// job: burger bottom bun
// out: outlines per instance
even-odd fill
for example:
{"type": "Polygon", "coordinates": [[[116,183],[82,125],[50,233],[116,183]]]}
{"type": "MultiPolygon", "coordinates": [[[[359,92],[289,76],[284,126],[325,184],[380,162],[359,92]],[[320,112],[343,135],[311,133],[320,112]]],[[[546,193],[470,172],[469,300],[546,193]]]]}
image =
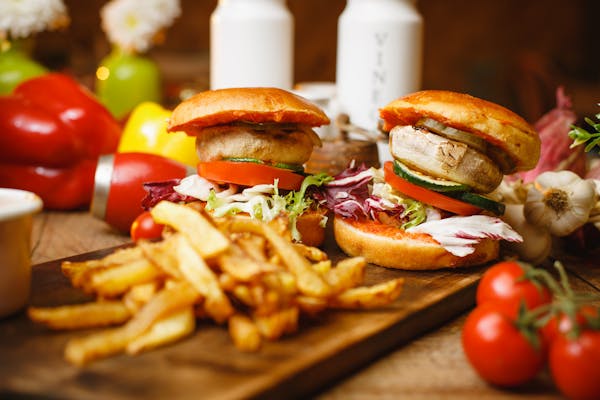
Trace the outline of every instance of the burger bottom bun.
{"type": "Polygon", "coordinates": [[[474,252],[464,257],[458,257],[448,252],[428,235],[424,234],[411,234],[402,230],[380,224],[376,222],[367,222],[357,221],[336,216],[333,223],[333,229],[336,242],[343,251],[350,256],[363,256],[367,262],[386,267],[408,270],[427,270],[473,266],[483,264],[498,258],[499,248],[499,242],[486,239],[477,244],[474,252]]]}

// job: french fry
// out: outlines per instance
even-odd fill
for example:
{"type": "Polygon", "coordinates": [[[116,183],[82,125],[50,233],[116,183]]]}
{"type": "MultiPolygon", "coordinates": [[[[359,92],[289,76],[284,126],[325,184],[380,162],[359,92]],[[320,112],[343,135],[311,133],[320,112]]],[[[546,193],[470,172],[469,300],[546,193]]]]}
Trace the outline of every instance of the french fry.
{"type": "Polygon", "coordinates": [[[236,348],[244,352],[253,352],[258,350],[261,345],[261,335],[257,326],[250,318],[245,315],[237,313],[230,318],[228,322],[228,326],[230,337],[231,337],[236,348]]]}
{"type": "Polygon", "coordinates": [[[120,324],[126,321],[131,317],[131,313],[122,301],[102,301],[47,308],[45,307],[30,307],[28,310],[28,317],[35,322],[40,323],[52,329],[59,330],[68,330],[101,327],[120,324]]]}
{"type": "Polygon", "coordinates": [[[66,345],[64,353],[65,359],[71,363],[78,366],[82,366],[94,360],[116,354],[121,353],[125,348],[128,342],[132,338],[124,327],[118,327],[101,331],[84,337],[71,339],[66,345]]]}
{"type": "Polygon", "coordinates": [[[160,291],[147,302],[127,323],[124,327],[128,332],[130,337],[134,338],[146,331],[155,322],[166,315],[173,312],[190,306],[200,300],[201,296],[188,282],[182,281],[171,284],[160,291]]]}
{"type": "Polygon", "coordinates": [[[157,223],[168,225],[185,235],[193,247],[201,257],[206,258],[214,257],[227,249],[230,243],[228,238],[220,231],[206,218],[200,213],[189,207],[171,202],[167,201],[160,201],[151,211],[152,216],[157,223]]]}
{"type": "Polygon", "coordinates": [[[177,311],[158,320],[144,333],[128,343],[125,350],[129,354],[135,354],[162,346],[179,340],[191,334],[195,329],[195,318],[193,306],[189,306],[179,311],[177,311]]]}
{"type": "Polygon", "coordinates": [[[234,240],[246,254],[256,261],[267,262],[266,245],[266,241],[264,237],[258,235],[245,233],[240,235],[236,236],[234,240]]]}
{"type": "Polygon", "coordinates": [[[331,288],[319,274],[313,270],[310,263],[301,255],[296,251],[291,242],[287,241],[268,225],[256,220],[239,218],[232,219],[228,227],[234,232],[247,231],[263,235],[273,247],[281,259],[281,260],[296,277],[298,283],[298,287],[301,292],[307,295],[319,297],[327,297],[331,292],[331,288]]]}
{"type": "Polygon", "coordinates": [[[159,289],[159,281],[153,281],[133,286],[128,292],[124,294],[123,298],[123,302],[128,309],[133,313],[137,312],[140,308],[144,305],[156,294],[159,289]]]}
{"type": "Polygon", "coordinates": [[[218,256],[216,261],[222,270],[230,275],[235,279],[242,282],[248,282],[256,278],[261,274],[267,271],[272,271],[277,269],[276,267],[263,261],[258,261],[253,258],[249,257],[247,253],[240,247],[234,243],[230,246],[228,250],[218,256]]]}
{"type": "Polygon", "coordinates": [[[294,248],[303,256],[311,261],[318,262],[328,260],[327,254],[322,250],[316,247],[306,245],[302,243],[293,243],[294,248]]]}
{"type": "Polygon", "coordinates": [[[91,275],[118,265],[138,260],[142,257],[141,249],[137,247],[128,247],[119,249],[103,258],[95,260],[89,260],[81,262],[72,262],[66,261],[61,264],[61,269],[64,275],[70,279],[73,286],[83,288],[89,281],[91,275]]]}
{"type": "Polygon", "coordinates": [[[153,242],[142,240],[138,242],[138,246],[142,249],[143,255],[166,274],[173,278],[181,278],[182,276],[180,271],[177,265],[177,261],[173,249],[177,241],[176,236],[179,234],[174,234],[159,242],[153,242]]]}
{"type": "Polygon", "coordinates": [[[301,311],[307,314],[314,315],[319,313],[325,310],[328,306],[328,300],[324,298],[317,298],[303,295],[295,296],[295,301],[301,311]]]}
{"type": "Polygon", "coordinates": [[[89,277],[89,281],[84,284],[84,288],[90,292],[94,292],[103,297],[115,297],[124,293],[132,287],[144,283],[149,282],[165,274],[148,260],[144,258],[98,271],[89,277]]]}
{"type": "Polygon", "coordinates": [[[222,323],[235,312],[229,300],[219,285],[218,279],[214,273],[205,262],[188,242],[187,237],[180,237],[177,242],[176,255],[181,272],[185,278],[205,299],[204,306],[208,314],[218,323],[222,323]]]}
{"type": "Polygon", "coordinates": [[[291,307],[271,313],[267,315],[255,315],[254,320],[259,331],[263,337],[269,340],[275,340],[286,334],[292,333],[296,331],[298,326],[299,308],[297,307],[291,307]]]}
{"type": "Polygon", "coordinates": [[[83,365],[96,359],[123,352],[131,341],[144,333],[157,321],[170,313],[190,306],[198,300],[200,296],[187,282],[181,282],[169,288],[164,289],[158,293],[145,305],[123,326],[91,334],[87,336],[70,340],[65,349],[65,358],[70,362],[76,365],[83,365]]]}
{"type": "Polygon", "coordinates": [[[333,293],[338,293],[356,286],[362,283],[364,279],[364,272],[366,265],[365,259],[361,257],[356,257],[352,258],[347,258],[342,260],[337,263],[336,267],[328,270],[325,275],[325,278],[332,288],[333,293]]]}
{"type": "Polygon", "coordinates": [[[330,306],[334,308],[355,309],[381,307],[389,304],[395,300],[402,292],[404,282],[404,278],[397,278],[378,284],[371,286],[365,286],[349,289],[334,297],[330,302],[330,306]]]}

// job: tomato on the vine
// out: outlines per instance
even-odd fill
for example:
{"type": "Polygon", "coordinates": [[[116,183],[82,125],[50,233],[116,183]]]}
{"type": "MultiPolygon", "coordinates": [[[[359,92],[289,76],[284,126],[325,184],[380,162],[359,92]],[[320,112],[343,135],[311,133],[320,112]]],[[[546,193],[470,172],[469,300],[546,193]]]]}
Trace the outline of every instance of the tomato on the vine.
{"type": "MultiPolygon", "coordinates": [[[[552,317],[542,328],[542,333],[545,341],[549,344],[551,344],[555,338],[562,334],[563,335],[567,334],[574,328],[572,319],[563,313],[560,313],[552,317]]],[[[600,308],[589,305],[582,305],[577,311],[575,317],[575,322],[581,330],[589,327],[587,322],[588,318],[593,318],[597,319],[600,318],[600,308]]]]}
{"type": "Polygon", "coordinates": [[[546,357],[545,345],[538,330],[524,326],[520,327],[518,321],[507,313],[495,302],[489,302],[476,307],[468,316],[462,331],[462,345],[469,362],[483,379],[495,385],[511,387],[527,382],[537,375],[544,365],[546,357]]]}
{"type": "Polygon", "coordinates": [[[156,223],[152,217],[151,213],[148,211],[144,211],[135,219],[131,226],[130,233],[131,237],[133,241],[137,241],[140,239],[156,239],[161,237],[164,225],[156,223]]]}
{"type": "Polygon", "coordinates": [[[484,274],[477,288],[476,299],[478,305],[488,302],[497,302],[499,307],[501,307],[512,316],[516,316],[520,306],[524,302],[527,309],[531,310],[545,304],[549,304],[552,300],[552,293],[545,285],[527,272],[527,266],[515,261],[505,261],[494,264],[484,274]]]}
{"type": "Polygon", "coordinates": [[[575,338],[570,338],[569,335],[559,334],[551,344],[549,355],[549,365],[552,376],[556,385],[563,394],[572,399],[600,399],[600,330],[585,329],[575,338]]]}

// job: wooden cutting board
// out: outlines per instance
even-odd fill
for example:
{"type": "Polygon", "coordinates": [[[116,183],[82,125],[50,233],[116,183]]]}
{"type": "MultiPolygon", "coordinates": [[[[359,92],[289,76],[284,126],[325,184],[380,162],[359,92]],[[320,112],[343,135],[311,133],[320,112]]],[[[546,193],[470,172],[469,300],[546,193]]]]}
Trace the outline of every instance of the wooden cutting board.
{"type": "MultiPolygon", "coordinates": [[[[194,335],[176,344],[136,356],[122,355],[95,362],[83,368],[77,368],[64,361],[62,353],[68,339],[86,332],[53,332],[30,322],[23,313],[0,321],[0,397],[103,399],[121,399],[135,397],[150,399],[175,398],[179,399],[298,398],[313,393],[380,356],[454,317],[473,305],[476,286],[484,268],[423,272],[399,271],[368,265],[365,283],[370,284],[398,277],[406,278],[403,294],[395,303],[385,308],[365,311],[328,311],[315,319],[302,321],[299,332],[274,342],[266,343],[258,353],[246,354],[236,350],[229,338],[226,328],[209,323],[200,323],[194,335]]],[[[73,288],[60,272],[61,259],[34,266],[32,305],[48,306],[84,301],[85,295],[73,288]]],[[[98,258],[108,253],[109,249],[69,258],[74,259],[98,258]]],[[[334,244],[325,248],[333,260],[342,255],[334,244]]]]}

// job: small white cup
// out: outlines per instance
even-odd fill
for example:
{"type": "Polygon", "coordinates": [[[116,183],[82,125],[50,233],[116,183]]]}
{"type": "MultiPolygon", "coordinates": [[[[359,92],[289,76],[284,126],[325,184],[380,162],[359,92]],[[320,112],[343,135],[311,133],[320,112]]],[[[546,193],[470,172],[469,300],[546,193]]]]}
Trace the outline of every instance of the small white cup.
{"type": "Polygon", "coordinates": [[[31,282],[31,263],[30,259],[31,243],[31,235],[33,220],[33,215],[41,210],[43,206],[42,200],[36,195],[30,192],[16,189],[0,188],[0,317],[5,317],[18,311],[26,305],[29,299],[31,282]]]}

